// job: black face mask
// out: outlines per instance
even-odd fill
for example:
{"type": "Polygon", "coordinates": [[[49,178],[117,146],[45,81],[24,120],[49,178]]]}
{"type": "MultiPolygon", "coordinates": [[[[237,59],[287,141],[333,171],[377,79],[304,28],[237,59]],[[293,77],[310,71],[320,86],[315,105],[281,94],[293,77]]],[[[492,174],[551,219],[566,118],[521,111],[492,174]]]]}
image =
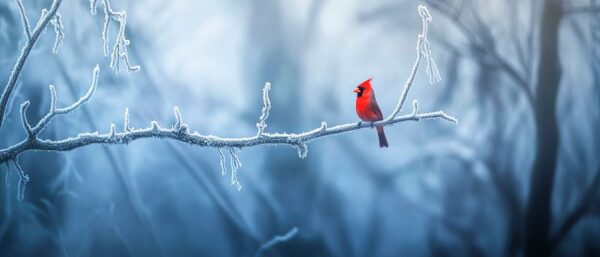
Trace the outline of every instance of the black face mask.
{"type": "Polygon", "coordinates": [[[360,86],[358,87],[359,91],[357,94],[357,97],[361,97],[365,89],[364,87],[360,86]]]}

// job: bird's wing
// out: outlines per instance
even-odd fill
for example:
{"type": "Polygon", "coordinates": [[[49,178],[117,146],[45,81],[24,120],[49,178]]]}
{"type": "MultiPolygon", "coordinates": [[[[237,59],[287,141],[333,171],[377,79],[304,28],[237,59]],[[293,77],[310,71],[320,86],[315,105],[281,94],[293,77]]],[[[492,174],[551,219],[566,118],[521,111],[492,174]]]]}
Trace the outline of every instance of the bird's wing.
{"type": "Polygon", "coordinates": [[[370,108],[368,109],[372,110],[373,114],[376,116],[377,120],[382,120],[383,118],[382,112],[381,111],[376,101],[374,99],[372,102],[371,100],[369,106],[370,108]]]}

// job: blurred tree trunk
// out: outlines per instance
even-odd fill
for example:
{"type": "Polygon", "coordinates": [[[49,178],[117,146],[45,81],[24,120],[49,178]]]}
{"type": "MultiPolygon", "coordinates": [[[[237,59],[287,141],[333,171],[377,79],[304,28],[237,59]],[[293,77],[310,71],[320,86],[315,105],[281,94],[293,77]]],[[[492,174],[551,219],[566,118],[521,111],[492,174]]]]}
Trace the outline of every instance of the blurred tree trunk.
{"type": "Polygon", "coordinates": [[[542,18],[539,37],[539,65],[537,75],[535,110],[535,116],[537,135],[537,151],[533,166],[525,215],[525,256],[546,256],[550,255],[549,240],[549,235],[552,217],[552,210],[551,206],[556,170],[559,139],[558,127],[556,117],[556,104],[561,75],[560,63],[558,53],[558,40],[559,26],[562,12],[561,3],[555,0],[550,0],[542,3],[542,18]]]}

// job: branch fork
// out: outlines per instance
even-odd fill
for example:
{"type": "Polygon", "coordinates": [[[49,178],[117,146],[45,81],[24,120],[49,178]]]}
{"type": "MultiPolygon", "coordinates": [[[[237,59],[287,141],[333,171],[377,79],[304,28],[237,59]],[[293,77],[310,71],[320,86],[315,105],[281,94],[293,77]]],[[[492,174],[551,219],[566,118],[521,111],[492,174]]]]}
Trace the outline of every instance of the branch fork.
{"type": "MultiPolygon", "coordinates": [[[[288,145],[297,149],[299,158],[306,158],[308,153],[308,144],[316,139],[375,126],[389,126],[397,123],[409,121],[418,121],[426,119],[442,119],[458,124],[458,120],[442,111],[418,113],[418,100],[413,100],[413,110],[410,114],[399,115],[415,76],[423,56],[427,59],[427,73],[430,83],[439,81],[439,72],[432,57],[427,37],[427,23],[431,21],[431,17],[425,6],[419,6],[418,10],[423,22],[422,32],[417,39],[416,59],[411,72],[403,87],[397,104],[392,113],[384,120],[369,123],[355,122],[331,126],[323,121],[320,126],[308,131],[299,133],[289,133],[267,132],[266,128],[271,106],[269,95],[271,88],[271,83],[267,82],[263,85],[261,114],[256,124],[257,130],[255,135],[245,137],[229,138],[210,135],[203,135],[189,129],[188,125],[183,122],[181,111],[177,105],[173,107],[175,122],[170,128],[161,127],[157,121],[151,121],[149,127],[143,128],[136,128],[130,127],[129,116],[129,108],[125,109],[123,120],[123,130],[119,132],[113,122],[107,133],[81,133],[76,136],[58,140],[43,140],[38,137],[39,133],[45,129],[56,115],[68,114],[81,106],[90,99],[97,87],[99,72],[98,64],[93,70],[92,82],[86,93],[74,103],[64,108],[57,108],[57,94],[53,85],[49,86],[51,98],[49,112],[32,127],[27,118],[27,109],[30,101],[25,101],[21,106],[21,118],[27,137],[20,142],[0,150],[0,162],[13,161],[18,170],[21,177],[19,185],[23,190],[29,178],[22,170],[16,160],[20,154],[29,151],[68,151],[94,144],[127,144],[135,140],[150,138],[170,139],[201,147],[214,148],[219,152],[221,173],[225,175],[227,171],[226,154],[229,158],[230,184],[240,191],[242,187],[237,176],[237,172],[242,166],[237,151],[242,149],[260,145],[288,145]]],[[[113,12],[108,1],[104,0],[105,24],[103,35],[105,54],[108,54],[108,23],[111,18],[120,23],[121,27],[111,55],[111,68],[118,72],[119,57],[124,59],[131,71],[135,66],[130,66],[127,56],[127,47],[130,43],[124,36],[124,29],[126,17],[125,12],[113,12]]],[[[45,27],[55,13],[61,0],[55,0],[50,12],[42,15],[46,23],[41,23],[36,26],[36,31],[45,27]]],[[[97,0],[90,0],[90,6],[92,15],[96,13],[97,0]]],[[[38,34],[34,33],[31,40],[33,43],[38,34]]],[[[23,197],[21,192],[18,197],[23,197]]],[[[0,108],[6,107],[0,104],[0,108]]],[[[6,176],[10,176],[9,170],[6,176]]]]}

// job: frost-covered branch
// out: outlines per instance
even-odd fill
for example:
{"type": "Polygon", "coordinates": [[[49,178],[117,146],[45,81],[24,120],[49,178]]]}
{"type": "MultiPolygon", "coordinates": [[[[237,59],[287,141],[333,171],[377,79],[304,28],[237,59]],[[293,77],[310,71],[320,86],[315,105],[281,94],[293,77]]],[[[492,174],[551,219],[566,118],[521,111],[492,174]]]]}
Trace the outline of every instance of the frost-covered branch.
{"type": "Polygon", "coordinates": [[[242,165],[240,160],[236,153],[234,148],[229,148],[230,159],[231,169],[231,185],[235,186],[240,192],[241,188],[241,184],[240,184],[238,179],[237,178],[237,171],[242,165]]]}
{"type": "MultiPolygon", "coordinates": [[[[214,148],[239,149],[262,145],[287,145],[297,148],[305,148],[307,144],[316,139],[328,136],[376,126],[389,126],[401,122],[440,118],[456,124],[458,120],[442,111],[419,113],[413,112],[409,114],[401,115],[391,120],[386,120],[369,123],[347,123],[331,127],[327,127],[325,122],[319,127],[312,130],[300,133],[263,133],[260,139],[254,136],[231,138],[200,134],[195,131],[182,131],[172,128],[163,128],[155,121],[147,128],[131,128],[126,131],[119,132],[115,131],[104,133],[95,132],[89,133],[82,133],[76,136],[60,140],[42,140],[38,138],[32,141],[25,140],[8,148],[0,150],[0,163],[10,159],[24,152],[33,150],[48,151],[67,151],[93,144],[127,144],[133,141],[146,138],[157,138],[170,139],[204,147],[214,148]]],[[[300,149],[299,156],[303,156],[306,150],[300,149]]]]}
{"type": "MultiPolygon", "coordinates": [[[[29,22],[27,17],[21,0],[16,0],[19,7],[20,13],[22,17],[27,40],[26,44],[23,48],[11,73],[8,81],[4,89],[0,98],[0,128],[2,127],[5,117],[7,106],[11,97],[26,61],[32,49],[35,45],[41,33],[46,27],[49,22],[57,15],[57,12],[62,0],[54,0],[50,8],[50,11],[43,10],[40,18],[33,32],[30,31],[29,22]]],[[[57,22],[60,26],[60,30],[62,27],[62,22],[57,22]]],[[[59,42],[58,35],[57,33],[57,42],[59,42]]],[[[62,35],[62,29],[60,34],[62,35]]],[[[56,24],[55,29],[56,31],[56,24]]]]}
{"type": "Polygon", "coordinates": [[[60,115],[67,114],[81,106],[84,103],[90,99],[96,88],[99,76],[99,67],[97,64],[93,70],[93,80],[91,85],[86,93],[79,99],[74,103],[69,106],[62,108],[56,108],[56,100],[57,98],[56,91],[53,85],[50,85],[49,88],[51,95],[50,107],[49,111],[36,125],[32,130],[33,134],[36,135],[44,129],[48,124],[56,115],[60,115]]]}
{"type": "MultiPolygon", "coordinates": [[[[390,120],[384,120],[371,123],[357,122],[328,127],[325,122],[315,129],[300,133],[272,133],[264,132],[260,138],[255,136],[231,138],[208,135],[203,135],[195,131],[182,130],[175,127],[169,128],[163,128],[156,121],[152,121],[150,126],[145,128],[130,128],[125,124],[123,132],[117,132],[112,129],[106,133],[93,132],[89,133],[82,133],[76,136],[60,140],[44,140],[34,137],[23,141],[0,151],[0,163],[12,159],[20,154],[27,151],[68,151],[85,146],[95,144],[127,144],[133,141],[146,138],[157,138],[170,139],[202,147],[233,149],[241,149],[261,145],[288,145],[298,149],[299,157],[305,157],[307,153],[307,145],[315,139],[366,128],[378,126],[389,126],[401,122],[440,118],[456,124],[458,120],[442,111],[418,113],[415,104],[415,108],[411,113],[398,116],[390,120]]],[[[37,125],[30,130],[35,136],[43,127],[37,125]]],[[[229,151],[230,155],[236,160],[235,151],[229,151]]],[[[128,125],[128,115],[126,111],[124,123],[128,125]]],[[[238,162],[231,166],[236,169],[240,167],[238,162]]],[[[80,100],[84,99],[82,103],[89,99],[85,95],[80,100]]],[[[43,117],[52,117],[55,115],[50,113],[43,117]]],[[[93,92],[94,83],[88,92],[93,92]]],[[[48,124],[42,120],[38,124],[48,124]]]]}
{"type": "Polygon", "coordinates": [[[392,113],[385,120],[391,120],[395,118],[401,110],[403,106],[410,88],[413,83],[417,71],[423,57],[427,59],[427,65],[426,72],[429,78],[430,85],[441,80],[441,78],[437,66],[432,56],[427,35],[428,35],[428,22],[432,22],[432,18],[428,10],[425,6],[419,5],[418,12],[422,20],[422,32],[418,36],[416,50],[416,59],[410,74],[405,83],[398,102],[392,113]]]}
{"type": "MultiPolygon", "coordinates": [[[[126,18],[126,11],[114,11],[111,7],[109,0],[102,0],[104,8],[104,24],[102,34],[104,55],[108,57],[109,51],[111,56],[110,67],[117,75],[120,71],[120,63],[121,59],[125,62],[128,71],[140,71],[140,65],[132,65],[130,62],[127,49],[131,42],[125,37],[125,31],[127,19],[126,18]],[[111,19],[119,24],[119,28],[112,50],[109,49],[109,28],[111,19]]],[[[97,14],[96,9],[98,0],[90,0],[90,13],[93,15],[97,14]]]]}
{"type": "Polygon", "coordinates": [[[270,249],[276,245],[279,244],[286,242],[294,238],[297,234],[299,230],[297,227],[294,227],[284,235],[277,235],[270,240],[262,244],[255,254],[254,257],[259,257],[266,251],[270,249]]]}
{"type": "Polygon", "coordinates": [[[56,13],[56,15],[52,18],[50,22],[54,26],[55,36],[55,41],[52,52],[57,55],[62,44],[62,42],[64,38],[64,27],[62,22],[62,18],[60,14],[61,13],[56,13]]]}
{"type": "MultiPolygon", "coordinates": [[[[98,81],[99,66],[94,67],[92,83],[87,92],[79,100],[67,107],[61,108],[56,107],[56,93],[54,87],[50,86],[51,99],[48,113],[38,121],[33,128],[27,120],[27,108],[30,102],[26,101],[21,108],[21,116],[24,129],[27,133],[27,137],[20,142],[4,149],[0,150],[0,162],[15,161],[20,154],[29,151],[50,151],[54,152],[67,151],[94,144],[127,144],[136,140],[148,138],[157,138],[174,140],[201,147],[214,148],[219,152],[220,160],[221,174],[226,175],[226,154],[222,151],[226,150],[229,156],[231,176],[231,184],[241,191],[241,185],[237,177],[237,171],[242,165],[237,153],[240,149],[263,145],[288,145],[296,149],[300,158],[305,158],[308,153],[308,144],[316,139],[366,128],[372,128],[378,126],[390,126],[397,123],[409,121],[418,121],[426,119],[442,119],[457,124],[458,120],[442,111],[420,113],[418,109],[418,102],[414,99],[412,112],[402,115],[398,115],[404,103],[422,57],[426,57],[428,64],[427,73],[430,77],[430,83],[439,80],[439,74],[432,58],[427,39],[427,22],[431,21],[431,17],[425,6],[419,6],[419,12],[423,21],[423,32],[418,36],[417,51],[417,58],[410,76],[404,85],[398,104],[390,116],[384,120],[371,123],[359,122],[352,122],[329,127],[326,122],[322,122],[320,126],[306,132],[290,133],[266,132],[267,122],[271,106],[269,95],[271,84],[266,82],[263,89],[263,105],[257,126],[257,133],[251,136],[230,138],[211,135],[204,135],[189,129],[187,124],[183,123],[182,115],[179,107],[174,107],[175,124],[169,128],[162,128],[157,121],[151,121],[150,126],[143,128],[134,128],[129,125],[129,109],[125,109],[122,131],[117,131],[114,123],[110,125],[109,131],[105,133],[95,132],[80,133],[76,136],[58,140],[46,139],[41,139],[37,136],[49,124],[53,117],[60,114],[66,114],[78,108],[90,99],[95,91],[98,81]]],[[[91,1],[91,6],[95,7],[95,1],[91,1]]]]}
{"type": "Polygon", "coordinates": [[[266,82],[263,89],[263,106],[259,120],[259,123],[256,124],[258,130],[256,136],[259,137],[263,134],[266,127],[267,127],[266,122],[267,118],[268,118],[271,106],[270,100],[269,97],[269,93],[271,84],[268,82],[266,82]]]}
{"type": "Polygon", "coordinates": [[[23,22],[24,30],[24,31],[27,37],[27,40],[31,40],[32,34],[31,36],[31,31],[28,17],[27,17],[24,6],[22,0],[16,0],[19,10],[23,22]]]}
{"type": "MultiPolygon", "coordinates": [[[[50,84],[49,88],[51,96],[49,110],[47,114],[43,117],[38,122],[34,127],[31,126],[27,118],[27,110],[30,104],[29,100],[22,103],[20,109],[20,113],[22,124],[27,136],[19,145],[23,153],[33,143],[42,141],[38,138],[38,134],[46,128],[53,118],[57,115],[67,114],[79,107],[90,99],[94,92],[98,81],[99,71],[98,65],[97,64],[93,71],[93,78],[91,86],[86,93],[78,100],[69,106],[62,108],[56,108],[56,102],[57,96],[54,86],[50,84]]],[[[15,152],[14,154],[5,155],[6,158],[2,160],[7,165],[6,183],[9,184],[11,170],[8,161],[12,161],[17,169],[20,178],[17,198],[22,201],[26,184],[29,180],[29,178],[24,172],[18,162],[19,153],[15,152]]],[[[114,123],[111,130],[114,135],[114,123]]],[[[4,150],[0,151],[5,154],[4,150]]]]}

